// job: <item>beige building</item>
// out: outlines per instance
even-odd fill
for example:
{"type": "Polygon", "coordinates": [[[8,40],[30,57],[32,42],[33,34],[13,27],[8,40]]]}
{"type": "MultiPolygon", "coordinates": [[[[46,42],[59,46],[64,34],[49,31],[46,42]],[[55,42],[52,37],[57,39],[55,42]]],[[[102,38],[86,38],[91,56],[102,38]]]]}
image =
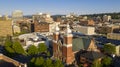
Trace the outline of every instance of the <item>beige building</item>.
{"type": "Polygon", "coordinates": [[[21,31],[19,26],[15,25],[13,25],[13,33],[20,33],[21,31]]]}
{"type": "Polygon", "coordinates": [[[12,36],[13,35],[12,30],[12,20],[0,20],[0,36],[4,36],[11,35],[12,36]]]}
{"type": "Polygon", "coordinates": [[[103,18],[103,20],[104,22],[109,21],[111,20],[111,16],[110,15],[106,16],[108,15],[104,15],[103,18]]]}
{"type": "Polygon", "coordinates": [[[79,26],[74,26],[73,29],[74,27],[73,31],[80,32],[87,35],[91,35],[95,34],[95,28],[93,27],[79,26]]]}
{"type": "Polygon", "coordinates": [[[116,46],[116,55],[119,56],[120,56],[120,45],[116,46]]]}
{"type": "Polygon", "coordinates": [[[23,12],[20,10],[16,10],[12,12],[12,19],[15,20],[19,20],[23,19],[23,12]]]}
{"type": "Polygon", "coordinates": [[[42,22],[53,23],[53,19],[52,19],[50,14],[44,14],[46,13],[42,14],[44,13],[38,13],[32,16],[34,21],[33,22],[36,20],[40,22],[42,22]]]}
{"type": "Polygon", "coordinates": [[[118,33],[108,33],[107,36],[108,39],[120,40],[120,34],[118,33]]]}

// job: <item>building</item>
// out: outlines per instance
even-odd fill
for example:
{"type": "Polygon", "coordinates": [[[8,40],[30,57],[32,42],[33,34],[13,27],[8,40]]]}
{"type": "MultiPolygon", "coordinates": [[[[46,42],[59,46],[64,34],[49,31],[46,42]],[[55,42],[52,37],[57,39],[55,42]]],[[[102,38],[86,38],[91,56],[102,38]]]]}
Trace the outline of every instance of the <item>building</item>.
{"type": "Polygon", "coordinates": [[[36,13],[38,14],[33,15],[33,23],[35,19],[36,20],[40,22],[44,22],[51,23],[53,22],[53,20],[50,15],[50,14],[36,13]]]}
{"type": "Polygon", "coordinates": [[[86,35],[94,35],[95,33],[95,28],[93,27],[79,26],[73,26],[73,31],[82,33],[86,35]]]}
{"type": "MultiPolygon", "coordinates": [[[[25,34],[21,35],[18,37],[20,41],[23,45],[23,48],[26,50],[29,46],[33,45],[37,46],[41,43],[45,43],[45,37],[41,35],[39,35],[36,33],[28,33],[30,34],[25,34]]],[[[47,43],[47,45],[48,45],[48,44],[47,43]]]]}
{"type": "Polygon", "coordinates": [[[23,12],[20,10],[16,10],[12,12],[12,20],[14,21],[23,20],[23,12]]]}
{"type": "Polygon", "coordinates": [[[5,36],[9,35],[12,36],[13,35],[12,24],[12,20],[1,20],[0,23],[0,36],[5,36]]]}
{"type": "Polygon", "coordinates": [[[116,45],[118,46],[114,46],[116,47],[116,52],[114,53],[118,56],[120,56],[120,45],[116,45]]]}
{"type": "Polygon", "coordinates": [[[6,56],[2,54],[0,54],[0,67],[27,67],[27,65],[19,62],[13,59],[6,56]]]}
{"type": "Polygon", "coordinates": [[[118,25],[112,25],[114,24],[111,25],[99,26],[96,28],[96,33],[104,34],[111,33],[112,33],[117,30],[120,29],[120,26],[118,25]]]}
{"type": "Polygon", "coordinates": [[[108,33],[107,35],[107,39],[109,39],[120,40],[120,33],[108,33]]]}
{"type": "Polygon", "coordinates": [[[95,24],[96,23],[92,20],[82,20],[78,21],[81,22],[79,24],[83,26],[94,26],[95,24]]]}
{"type": "Polygon", "coordinates": [[[34,24],[34,32],[49,32],[49,26],[50,24],[46,22],[39,22],[35,21],[34,24]]]}
{"type": "Polygon", "coordinates": [[[34,31],[35,32],[48,32],[53,33],[54,31],[55,25],[61,24],[59,23],[61,22],[57,22],[57,23],[53,21],[53,20],[49,14],[45,14],[39,13],[41,14],[33,15],[34,31]]]}
{"type": "MultiPolygon", "coordinates": [[[[60,30],[58,26],[56,26],[55,30],[57,31],[53,33],[53,56],[55,59],[59,59],[63,62],[68,65],[73,63],[77,61],[81,62],[80,61],[80,59],[76,59],[77,54],[80,50],[91,51],[99,52],[99,49],[98,51],[96,44],[95,46],[94,40],[91,39],[91,38],[84,36],[80,36],[76,35],[76,36],[71,33],[73,31],[71,31],[69,26],[68,23],[64,34],[62,34],[58,31],[60,30]]],[[[80,56],[77,57],[80,58],[80,56]]]]}
{"type": "Polygon", "coordinates": [[[107,22],[111,20],[111,16],[110,15],[106,16],[108,15],[104,15],[103,18],[103,22],[107,22]]]}
{"type": "Polygon", "coordinates": [[[20,27],[15,25],[13,25],[13,32],[14,34],[19,33],[21,32],[20,27]]]}

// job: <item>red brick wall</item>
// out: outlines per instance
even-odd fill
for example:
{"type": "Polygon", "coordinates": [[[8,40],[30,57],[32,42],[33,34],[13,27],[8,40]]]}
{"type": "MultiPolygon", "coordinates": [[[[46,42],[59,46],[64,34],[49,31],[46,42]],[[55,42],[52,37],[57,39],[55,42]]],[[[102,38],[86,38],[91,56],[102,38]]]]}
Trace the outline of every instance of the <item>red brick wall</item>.
{"type": "Polygon", "coordinates": [[[64,37],[64,43],[67,44],[72,44],[72,37],[64,37]]]}
{"type": "Polygon", "coordinates": [[[72,47],[69,47],[63,46],[63,50],[62,54],[63,52],[63,57],[67,59],[65,60],[67,64],[71,64],[72,63],[74,59],[74,55],[72,49],[72,47]]]}
{"type": "Polygon", "coordinates": [[[36,22],[34,24],[34,31],[37,32],[49,32],[49,24],[44,24],[36,22]]]}

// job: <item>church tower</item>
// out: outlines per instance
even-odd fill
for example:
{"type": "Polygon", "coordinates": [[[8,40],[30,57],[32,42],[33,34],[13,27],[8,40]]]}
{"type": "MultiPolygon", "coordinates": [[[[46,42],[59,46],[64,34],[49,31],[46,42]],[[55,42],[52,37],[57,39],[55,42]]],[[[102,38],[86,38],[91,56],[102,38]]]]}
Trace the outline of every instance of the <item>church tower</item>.
{"type": "Polygon", "coordinates": [[[72,36],[73,38],[72,31],[70,29],[69,23],[68,25],[67,23],[67,28],[64,35],[64,40],[62,52],[63,56],[63,61],[67,64],[69,65],[70,63],[71,65],[74,59],[74,55],[72,49],[72,36]]]}
{"type": "Polygon", "coordinates": [[[57,58],[58,54],[59,56],[58,50],[59,44],[58,46],[59,34],[59,30],[60,30],[57,24],[56,23],[55,32],[53,34],[53,54],[54,58],[57,58]]]}

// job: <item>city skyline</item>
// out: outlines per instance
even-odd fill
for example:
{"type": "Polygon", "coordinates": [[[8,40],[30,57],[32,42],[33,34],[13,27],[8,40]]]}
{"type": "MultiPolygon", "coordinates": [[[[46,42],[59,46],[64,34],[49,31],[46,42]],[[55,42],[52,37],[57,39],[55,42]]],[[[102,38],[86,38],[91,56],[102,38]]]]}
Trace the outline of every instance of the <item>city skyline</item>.
{"type": "Polygon", "coordinates": [[[1,1],[0,4],[0,15],[4,15],[6,14],[11,15],[12,11],[17,10],[22,10],[24,14],[25,15],[29,15],[37,13],[37,12],[48,13],[53,14],[51,15],[58,14],[68,14],[74,12],[76,14],[87,14],[102,13],[120,12],[120,7],[119,9],[120,3],[119,5],[120,1],[118,0],[75,0],[77,1],[69,0],[43,0],[45,1],[41,0],[33,0],[35,1],[29,0],[30,1],[26,0],[3,0],[5,1],[1,1]]]}

